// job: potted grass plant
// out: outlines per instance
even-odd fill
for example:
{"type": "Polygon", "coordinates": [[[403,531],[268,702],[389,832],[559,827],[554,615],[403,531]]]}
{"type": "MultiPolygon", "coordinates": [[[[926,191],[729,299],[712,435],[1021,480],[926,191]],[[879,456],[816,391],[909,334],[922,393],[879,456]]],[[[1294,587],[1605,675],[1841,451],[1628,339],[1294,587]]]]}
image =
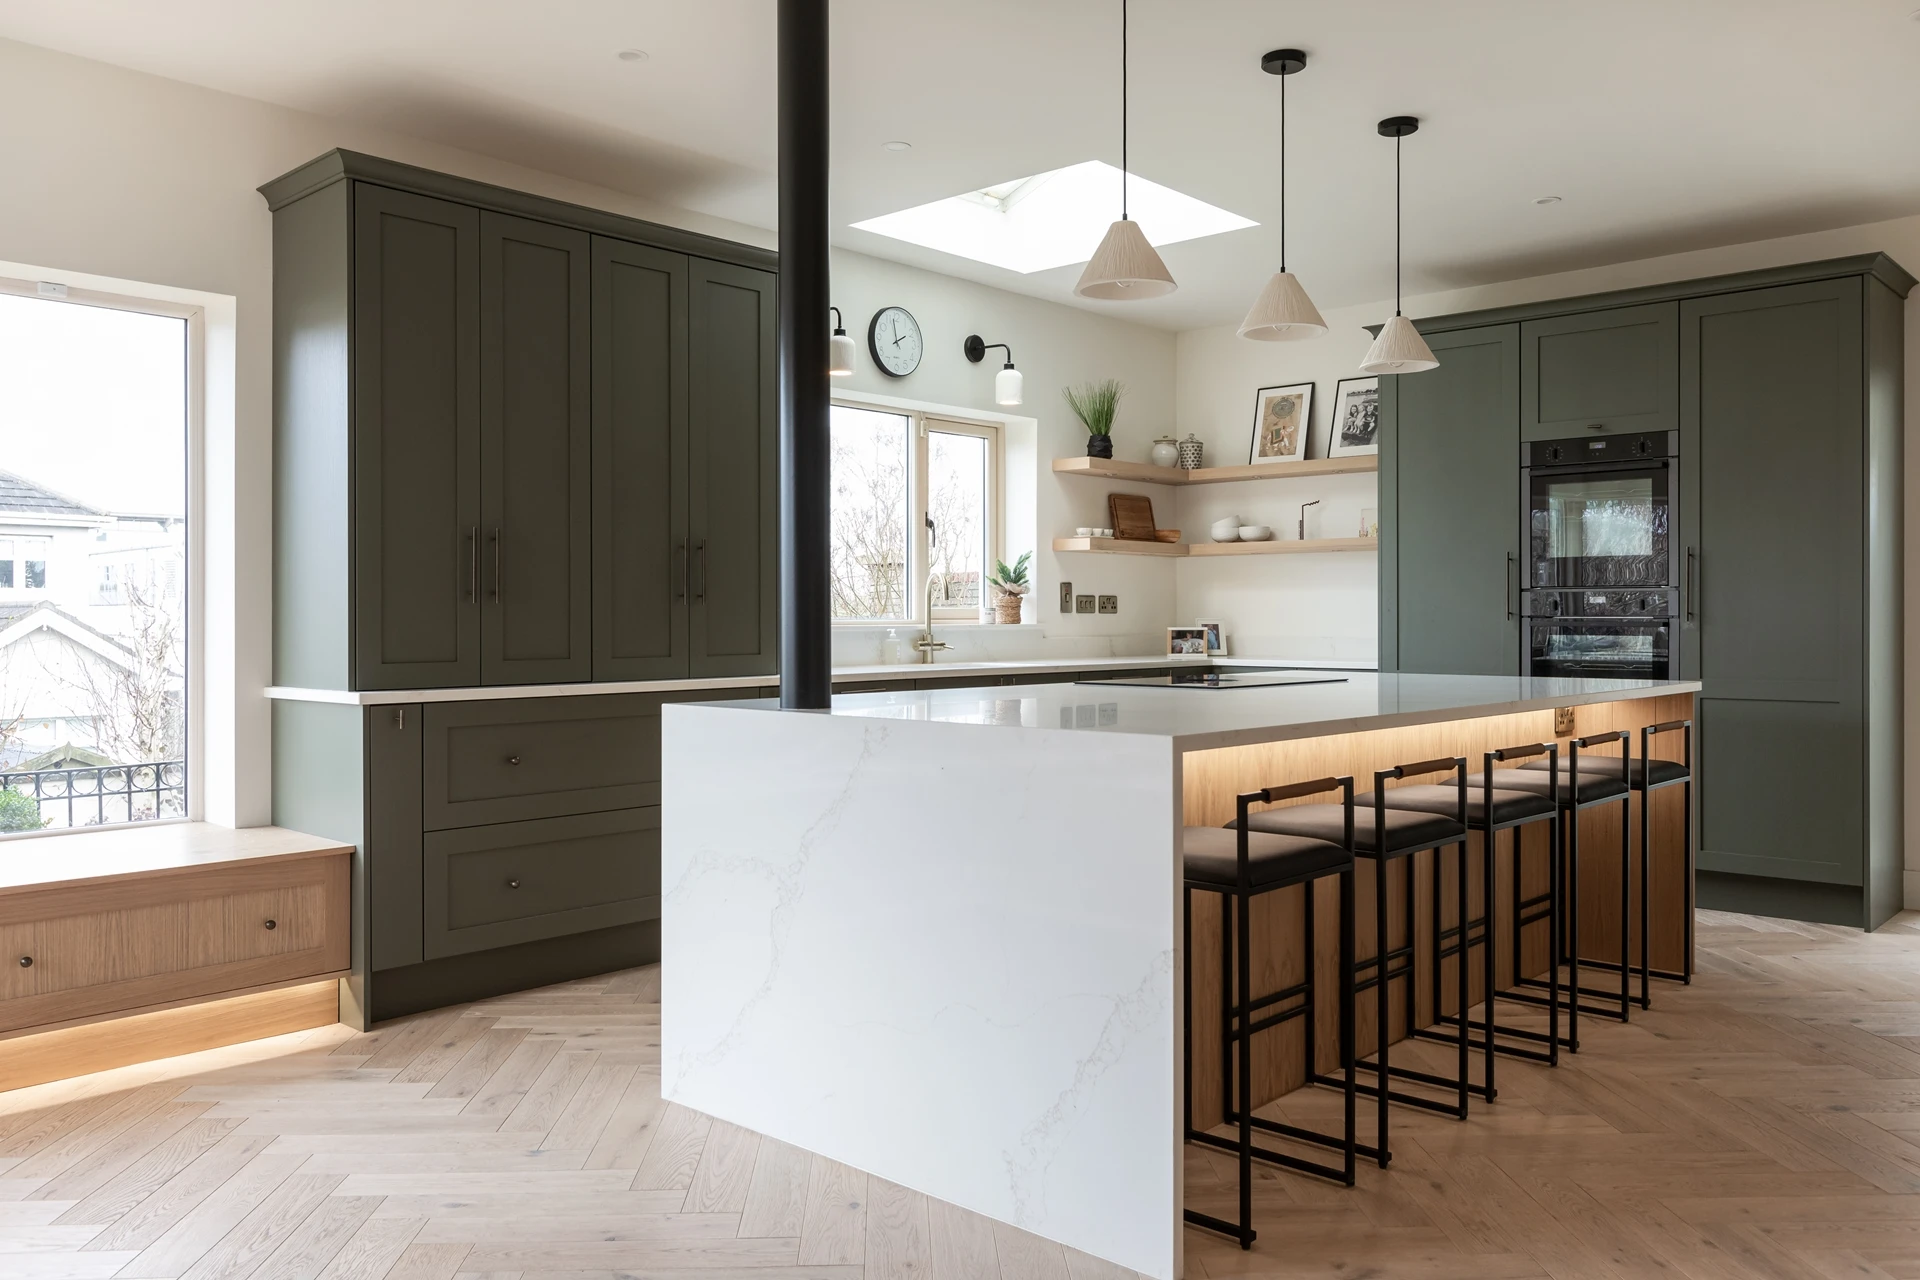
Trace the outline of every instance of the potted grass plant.
{"type": "Polygon", "coordinates": [[[1010,568],[1004,561],[996,560],[995,571],[988,580],[994,591],[994,602],[996,623],[1016,626],[1021,620],[1022,599],[1030,591],[1029,568],[1032,552],[1022,553],[1010,568]]]}
{"type": "Polygon", "coordinates": [[[1063,389],[1064,397],[1089,434],[1087,456],[1109,460],[1113,455],[1111,433],[1118,403],[1124,391],[1122,384],[1115,380],[1108,380],[1063,389]]]}

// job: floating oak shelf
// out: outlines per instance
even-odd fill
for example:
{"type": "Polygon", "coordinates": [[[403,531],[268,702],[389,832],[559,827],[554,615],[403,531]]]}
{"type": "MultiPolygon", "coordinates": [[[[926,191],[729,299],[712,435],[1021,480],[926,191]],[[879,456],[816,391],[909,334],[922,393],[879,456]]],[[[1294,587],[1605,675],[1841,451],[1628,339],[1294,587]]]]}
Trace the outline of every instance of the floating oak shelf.
{"type": "Polygon", "coordinates": [[[1062,537],[1052,540],[1055,552],[1076,552],[1175,557],[1235,556],[1369,551],[1378,549],[1378,538],[1342,538],[1282,541],[1172,544],[1131,540],[1077,537],[1062,537]]]}
{"type": "Polygon", "coordinates": [[[1309,460],[1296,462],[1202,468],[1190,471],[1142,463],[1085,457],[1058,458],[1053,461],[1052,468],[1056,474],[1086,476],[1127,481],[1183,486],[1187,485],[1378,472],[1378,455],[1362,455],[1353,457],[1309,460]]]}

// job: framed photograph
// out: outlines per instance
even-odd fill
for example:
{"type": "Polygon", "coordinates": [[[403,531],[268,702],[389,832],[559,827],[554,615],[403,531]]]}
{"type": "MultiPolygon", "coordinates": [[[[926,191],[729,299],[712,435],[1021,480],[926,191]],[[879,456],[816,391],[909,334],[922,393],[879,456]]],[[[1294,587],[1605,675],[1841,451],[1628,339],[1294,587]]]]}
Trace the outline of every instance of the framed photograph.
{"type": "Polygon", "coordinates": [[[1205,627],[1197,625],[1168,627],[1167,652],[1169,656],[1206,656],[1208,633],[1205,627]]]}
{"type": "Polygon", "coordinates": [[[1250,449],[1250,465],[1304,460],[1311,424],[1311,403],[1314,383],[1262,388],[1256,392],[1256,407],[1250,449]]]}
{"type": "Polygon", "coordinates": [[[1209,655],[1223,655],[1225,652],[1223,624],[1215,621],[1200,621],[1192,625],[1204,630],[1206,634],[1206,650],[1209,655]]]}
{"type": "Polygon", "coordinates": [[[1379,424],[1378,377],[1339,379],[1330,431],[1328,456],[1332,458],[1378,453],[1377,435],[1379,424]]]}

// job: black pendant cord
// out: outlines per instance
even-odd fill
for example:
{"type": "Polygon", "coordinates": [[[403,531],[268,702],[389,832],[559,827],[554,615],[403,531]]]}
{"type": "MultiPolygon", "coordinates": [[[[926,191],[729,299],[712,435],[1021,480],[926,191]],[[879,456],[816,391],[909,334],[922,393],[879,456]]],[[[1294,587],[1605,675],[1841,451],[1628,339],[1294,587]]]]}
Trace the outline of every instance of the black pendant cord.
{"type": "Polygon", "coordinates": [[[1395,136],[1396,154],[1396,317],[1401,316],[1402,230],[1402,192],[1401,161],[1402,137],[1395,136]]]}
{"type": "Polygon", "coordinates": [[[1123,98],[1122,123],[1122,221],[1128,220],[1127,191],[1128,179],[1128,0],[1122,0],[1122,78],[1123,98]]]}
{"type": "Polygon", "coordinates": [[[1280,272],[1286,274],[1286,126],[1285,87],[1288,76],[1283,72],[1280,76],[1280,99],[1281,103],[1280,140],[1280,272]]]}

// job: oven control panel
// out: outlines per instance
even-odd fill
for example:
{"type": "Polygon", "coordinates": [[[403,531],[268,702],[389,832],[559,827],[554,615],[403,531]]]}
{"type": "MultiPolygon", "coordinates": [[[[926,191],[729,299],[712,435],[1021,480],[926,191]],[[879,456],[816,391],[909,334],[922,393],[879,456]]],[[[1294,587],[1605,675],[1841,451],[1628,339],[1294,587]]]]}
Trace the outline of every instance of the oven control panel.
{"type": "Polygon", "coordinates": [[[1662,618],[1675,616],[1677,609],[1677,592],[1669,588],[1600,589],[1594,588],[1558,588],[1525,592],[1524,611],[1528,617],[1545,618],[1587,617],[1594,618],[1662,618]]]}
{"type": "Polygon", "coordinates": [[[1531,467],[1558,467],[1574,465],[1611,464],[1665,460],[1678,455],[1678,432],[1650,433],[1597,436],[1533,442],[1527,445],[1523,465],[1531,467]]]}

